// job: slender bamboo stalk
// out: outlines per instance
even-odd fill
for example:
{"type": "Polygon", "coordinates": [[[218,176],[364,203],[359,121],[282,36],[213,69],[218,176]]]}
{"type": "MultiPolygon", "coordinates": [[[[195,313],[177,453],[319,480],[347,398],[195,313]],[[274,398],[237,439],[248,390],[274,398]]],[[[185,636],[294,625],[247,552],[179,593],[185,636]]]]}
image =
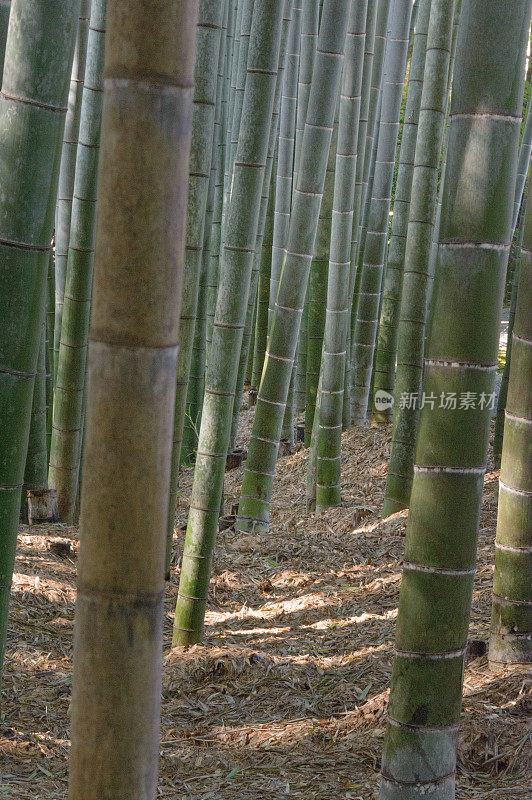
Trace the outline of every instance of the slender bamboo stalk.
{"type": "Polygon", "coordinates": [[[279,58],[278,76],[275,89],[274,104],[270,129],[268,148],[261,198],[253,264],[248,299],[248,305],[241,349],[234,403],[229,452],[234,450],[241,407],[246,367],[249,359],[250,342],[253,326],[253,320],[257,297],[257,288],[262,248],[273,168],[278,143],[280,108],[288,37],[292,16],[292,0],[285,0],[279,58]]]}
{"type": "Polygon", "coordinates": [[[393,0],[390,18],[390,35],[385,59],[382,110],[379,129],[373,188],[365,243],[361,263],[360,285],[357,302],[357,314],[354,334],[353,413],[355,424],[361,425],[366,423],[371,378],[377,329],[382,277],[385,261],[394,166],[407,53],[411,6],[409,0],[393,0]]]}
{"type": "Polygon", "coordinates": [[[89,353],[87,416],[74,646],[74,667],[69,800],[153,800],[156,796],[159,746],[164,565],[181,286],[184,257],[187,190],[192,110],[197,2],[178,0],[108,0],[104,96],[93,301],[89,353]]]}
{"type": "MultiPolygon", "coordinates": [[[[319,30],[320,0],[303,0],[302,11],[300,57],[300,68],[298,82],[293,184],[293,192],[297,184],[302,145],[316,51],[319,30]]],[[[295,386],[295,407],[298,413],[305,409],[306,399],[308,305],[305,298],[301,321],[297,348],[295,386]]],[[[278,283],[270,290],[270,308],[269,327],[273,316],[273,311],[278,288],[278,283]]],[[[278,268],[280,273],[284,257],[283,251],[281,262],[278,268]]],[[[275,269],[272,262],[272,273],[275,278],[275,269]]],[[[291,200],[293,205],[294,199],[294,193],[291,200]]]]}
{"type": "MultiPolygon", "coordinates": [[[[504,367],[499,391],[495,421],[493,444],[493,454],[495,467],[500,469],[504,434],[505,418],[511,363],[513,332],[519,282],[520,264],[522,257],[522,251],[524,232],[524,209],[523,207],[521,220],[519,221],[515,236],[514,243],[518,251],[513,271],[507,335],[507,341],[504,367]]],[[[526,204],[526,200],[522,201],[526,204]]]]}
{"type": "Polygon", "coordinates": [[[532,151],[532,116],[530,104],[529,105],[520,147],[517,172],[512,226],[512,230],[516,229],[519,211],[520,207],[527,175],[529,168],[532,151]]]}
{"type": "Polygon", "coordinates": [[[316,507],[319,512],[327,507],[341,504],[340,474],[341,470],[341,441],[347,334],[349,325],[350,303],[349,290],[351,266],[351,243],[353,223],[353,208],[355,189],[358,130],[361,94],[367,8],[367,0],[353,0],[346,42],[345,64],[340,103],[333,206],[326,317],[321,368],[321,381],[319,423],[316,447],[316,507]]]}
{"type": "Polygon", "coordinates": [[[72,207],[81,112],[87,50],[87,45],[91,0],[81,0],[80,5],[76,43],[71,79],[60,169],[55,227],[55,271],[56,301],[54,343],[55,378],[59,362],[59,351],[70,232],[72,207]]]}
{"type": "Polygon", "coordinates": [[[532,317],[530,311],[532,307],[532,203],[529,199],[525,216],[522,255],[512,340],[512,356],[505,417],[504,441],[501,465],[493,592],[493,601],[489,659],[492,666],[510,663],[532,663],[532,528],[532,317]]]}
{"type": "Polygon", "coordinates": [[[75,518],[82,437],[86,366],[92,287],[100,137],[102,108],[106,5],[106,0],[92,0],[82,104],[76,162],[76,175],[74,184],[64,300],[54,395],[53,419],[48,480],[51,487],[57,490],[59,515],[61,520],[72,524],[75,518]]]}
{"type": "Polygon", "coordinates": [[[301,153],[301,161],[291,217],[288,241],[260,388],[244,477],[237,521],[238,530],[267,529],[275,465],[298,337],[301,314],[306,292],[320,209],[341,75],[350,4],[350,0],[324,0],[319,37],[301,153]]]}
{"type": "Polygon", "coordinates": [[[210,234],[210,246],[211,256],[208,262],[206,285],[206,365],[209,358],[216,303],[222,230],[222,221],[224,214],[224,182],[227,153],[226,139],[227,131],[227,119],[229,111],[229,76],[232,53],[231,49],[233,39],[231,31],[234,19],[233,14],[234,7],[232,0],[228,0],[226,7],[226,17],[224,21],[225,37],[222,31],[221,56],[219,60],[217,97],[220,90],[221,103],[216,106],[213,159],[216,164],[216,174],[212,228],[210,234]]]}
{"type": "Polygon", "coordinates": [[[432,0],[427,42],[425,70],[414,164],[411,201],[405,252],[403,285],[398,328],[397,372],[395,386],[394,431],[383,511],[384,517],[408,506],[412,486],[419,403],[408,401],[410,397],[419,398],[422,380],[426,314],[428,295],[430,258],[432,246],[433,228],[438,192],[438,175],[447,103],[454,0],[432,0]]]}
{"type": "Polygon", "coordinates": [[[368,4],[367,12],[361,94],[361,103],[357,142],[357,154],[355,192],[353,206],[353,223],[351,253],[351,269],[349,291],[349,300],[351,311],[350,325],[348,335],[346,366],[346,375],[344,381],[344,426],[348,427],[352,420],[351,396],[352,382],[352,341],[356,319],[356,296],[355,287],[358,275],[357,265],[358,253],[358,237],[361,220],[366,138],[367,134],[371,88],[375,45],[376,15],[379,0],[371,0],[368,4]]]}
{"type": "Polygon", "coordinates": [[[472,592],[478,525],[490,423],[489,397],[492,391],[497,357],[500,313],[511,227],[520,118],[523,90],[524,64],[531,12],[529,0],[506,2],[498,0],[463,0],[458,38],[436,282],[434,315],[425,366],[425,403],[421,413],[414,482],[407,531],[389,709],[382,770],[381,800],[415,800],[429,796],[435,800],[453,800],[456,762],[455,748],[460,713],[463,667],[472,592]],[[457,397],[456,409],[447,399],[457,397]]]}
{"type": "Polygon", "coordinates": [[[198,411],[196,403],[198,386],[202,371],[202,364],[197,361],[192,362],[204,238],[206,208],[214,145],[214,130],[218,82],[217,78],[221,47],[221,35],[224,12],[223,4],[216,0],[200,0],[197,36],[197,56],[195,72],[195,89],[189,187],[186,249],[180,324],[180,351],[178,357],[173,453],[169,523],[173,528],[173,520],[180,460],[189,464],[193,458],[197,440],[198,411]],[[187,393],[191,374],[193,384],[191,402],[187,405],[187,393]],[[186,430],[186,444],[181,455],[184,430],[186,430]]]}
{"type": "Polygon", "coordinates": [[[372,188],[380,119],[380,110],[382,102],[383,74],[389,20],[392,0],[378,0],[374,40],[374,54],[371,62],[372,66],[370,86],[368,118],[366,133],[361,198],[361,209],[357,239],[357,251],[359,255],[363,254],[364,250],[370,202],[372,197],[372,188]]]}
{"type": "Polygon", "coordinates": [[[275,184],[274,175],[272,175],[263,243],[261,254],[259,270],[259,280],[257,294],[257,306],[252,374],[250,384],[251,388],[257,389],[262,371],[267,343],[269,302],[274,226],[275,184]]]}
{"type": "MultiPolygon", "coordinates": [[[[287,46],[286,67],[281,101],[279,138],[275,193],[274,219],[269,298],[269,329],[277,295],[290,221],[290,213],[292,202],[294,172],[296,125],[296,121],[300,122],[302,129],[305,123],[300,118],[303,113],[303,107],[308,106],[308,88],[310,84],[311,72],[315,46],[314,37],[301,29],[301,0],[294,0],[293,21],[287,46]],[[301,62],[300,71],[300,48],[305,42],[305,63],[301,62]],[[298,96],[298,90],[304,95],[298,96]],[[300,81],[298,88],[298,74],[300,81]]],[[[307,2],[306,12],[313,19],[313,14],[307,2]]]]}
{"type": "Polygon", "coordinates": [[[49,258],[47,274],[46,313],[46,353],[47,389],[48,402],[47,413],[47,450],[49,458],[51,450],[52,424],[53,412],[53,397],[54,355],[53,347],[54,337],[55,303],[55,268],[53,247],[51,247],[49,253],[49,258]]]}
{"type": "Polygon", "coordinates": [[[8,30],[11,0],[0,0],[0,81],[1,83],[5,54],[5,50],[8,30]]]}
{"type": "Polygon", "coordinates": [[[338,119],[339,103],[338,101],[335,117],[327,165],[324,188],[312,261],[310,270],[306,302],[307,309],[306,358],[307,369],[306,382],[305,421],[305,446],[310,446],[315,411],[322,356],[327,300],[327,289],[331,239],[332,215],[335,179],[336,155],[338,135],[338,119]]]}
{"type": "Polygon", "coordinates": [[[253,262],[279,59],[283,0],[258,0],[255,5],[252,22],[247,73],[231,200],[228,212],[220,273],[220,280],[209,362],[207,366],[205,396],[185,543],[174,629],[174,641],[185,645],[201,639],[210,573],[210,565],[222,495],[226,456],[229,444],[231,419],[253,262]]]}
{"type": "Polygon", "coordinates": [[[0,313],[4,324],[0,345],[0,440],[3,444],[0,458],[0,671],[4,654],[9,594],[14,561],[21,495],[29,431],[34,384],[45,304],[46,278],[52,234],[59,164],[79,3],[62,0],[35,0],[31,5],[21,0],[14,0],[11,9],[0,105],[0,138],[4,145],[0,164],[0,261],[2,292],[0,298],[0,313]]]}
{"type": "Polygon", "coordinates": [[[27,491],[43,490],[48,488],[47,480],[48,464],[46,434],[47,396],[46,395],[46,367],[45,344],[45,327],[43,323],[34,386],[28,444],[24,474],[24,483],[22,489],[21,510],[23,519],[27,522],[27,491]]]}
{"type": "MultiPolygon", "coordinates": [[[[391,233],[389,245],[380,316],[374,378],[374,390],[391,394],[394,388],[398,325],[403,277],[405,251],[417,135],[420,104],[423,85],[427,34],[431,4],[431,0],[419,0],[419,4],[410,69],[408,79],[408,87],[394,201],[391,233]]],[[[379,423],[390,422],[392,414],[392,406],[390,402],[390,407],[375,411],[374,418],[379,423]]]]}

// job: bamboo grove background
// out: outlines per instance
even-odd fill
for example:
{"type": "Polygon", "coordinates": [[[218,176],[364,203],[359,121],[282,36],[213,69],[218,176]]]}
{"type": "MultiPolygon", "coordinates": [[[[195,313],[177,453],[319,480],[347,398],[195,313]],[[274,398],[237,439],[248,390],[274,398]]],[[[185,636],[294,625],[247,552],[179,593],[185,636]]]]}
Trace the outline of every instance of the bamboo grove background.
{"type": "Polygon", "coordinates": [[[526,187],[532,144],[528,65],[531,0],[32,0],[0,1],[2,88],[0,96],[0,306],[0,661],[4,652],[18,523],[38,496],[63,523],[80,522],[70,798],[153,798],[156,792],[163,583],[173,564],[174,521],[180,466],[195,464],[175,617],[174,645],[201,642],[228,457],[233,459],[242,402],[257,402],[234,525],[243,535],[267,531],[278,454],[302,439],[310,452],[305,490],[308,510],[319,512],[342,504],[342,432],[353,426],[392,425],[392,446],[383,516],[409,508],[380,799],[454,798],[457,737],[482,488],[493,416],[493,456],[501,468],[490,655],[492,667],[532,662],[532,216],[526,187]],[[506,300],[511,314],[503,368],[498,365],[501,309],[506,300]]]}

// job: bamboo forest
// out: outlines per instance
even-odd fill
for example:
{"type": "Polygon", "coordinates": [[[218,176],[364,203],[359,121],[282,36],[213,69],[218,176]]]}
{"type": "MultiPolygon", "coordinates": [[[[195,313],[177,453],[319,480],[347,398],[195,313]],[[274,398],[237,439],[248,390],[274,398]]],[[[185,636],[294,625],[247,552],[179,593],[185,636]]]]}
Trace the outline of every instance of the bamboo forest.
{"type": "Polygon", "coordinates": [[[532,800],[532,201],[528,178],[532,149],[532,0],[0,0],[0,800],[532,800]]]}

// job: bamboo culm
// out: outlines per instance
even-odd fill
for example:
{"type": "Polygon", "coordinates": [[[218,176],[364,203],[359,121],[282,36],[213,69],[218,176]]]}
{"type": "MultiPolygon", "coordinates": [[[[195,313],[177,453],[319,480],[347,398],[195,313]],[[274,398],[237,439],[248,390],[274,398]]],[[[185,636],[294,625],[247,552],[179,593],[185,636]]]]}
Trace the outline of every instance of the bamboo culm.
{"type": "Polygon", "coordinates": [[[245,84],[241,126],[236,156],[232,192],[225,225],[226,229],[220,268],[220,280],[209,360],[206,375],[205,395],[185,542],[174,628],[174,642],[185,644],[199,641],[202,635],[212,555],[222,497],[225,466],[243,330],[245,322],[250,284],[277,75],[284,1],[280,0],[259,0],[255,4],[251,30],[247,76],[245,84]]]}
{"type": "Polygon", "coordinates": [[[113,0],[108,3],[93,300],[90,332],[87,406],[75,623],[69,799],[153,800],[157,792],[160,720],[164,569],[181,286],[184,259],[187,193],[194,85],[194,54],[197,13],[197,0],[113,0]]]}
{"type": "Polygon", "coordinates": [[[23,0],[14,0],[11,7],[0,107],[0,135],[4,144],[0,168],[2,191],[0,202],[0,255],[2,291],[0,301],[3,330],[0,353],[0,438],[2,445],[0,456],[0,647],[0,670],[3,661],[10,587],[12,576],[35,378],[45,306],[46,279],[52,235],[60,156],[79,8],[79,3],[60,0],[37,0],[29,5],[23,0]]]}
{"type": "Polygon", "coordinates": [[[71,524],[75,518],[81,457],[86,367],[92,288],[97,197],[98,167],[103,96],[103,76],[105,45],[106,0],[92,0],[87,47],[86,68],[83,85],[83,94],[76,161],[76,173],[74,185],[62,320],[54,390],[54,403],[48,480],[50,487],[57,491],[58,506],[60,519],[71,524]]]}
{"type": "Polygon", "coordinates": [[[418,800],[429,795],[436,800],[452,800],[455,796],[456,744],[460,712],[463,671],[472,592],[480,509],[490,426],[490,401],[496,368],[501,307],[511,228],[523,88],[524,66],[531,10],[529,1],[463,0],[455,64],[433,318],[426,356],[423,389],[427,400],[421,410],[414,478],[406,536],[389,707],[389,720],[385,736],[380,800],[418,800]],[[483,164],[483,194],[479,196],[478,164],[483,164]],[[474,407],[463,399],[474,397],[474,407]]]}
{"type": "Polygon", "coordinates": [[[532,460],[532,318],[530,312],[532,305],[532,202],[529,197],[524,222],[524,232],[512,340],[512,353],[505,418],[504,438],[500,477],[497,528],[495,546],[495,564],[489,661],[492,667],[513,663],[532,664],[532,588],[530,578],[532,574],[532,479],[530,467],[532,460]]]}
{"type": "Polygon", "coordinates": [[[296,349],[300,322],[307,286],[323,192],[329,151],[340,84],[350,4],[349,0],[325,0],[322,11],[321,22],[302,146],[300,163],[281,280],[276,302],[248,453],[237,520],[237,529],[244,531],[268,529],[269,509],[275,466],[296,349]]]}
{"type": "Polygon", "coordinates": [[[383,512],[386,516],[408,506],[412,481],[418,418],[422,376],[430,261],[434,220],[438,191],[438,175],[447,103],[454,2],[447,0],[432,0],[427,42],[425,70],[413,171],[412,189],[404,261],[403,287],[398,327],[397,372],[395,384],[393,437],[383,512]],[[415,402],[408,402],[411,396],[415,402]]]}

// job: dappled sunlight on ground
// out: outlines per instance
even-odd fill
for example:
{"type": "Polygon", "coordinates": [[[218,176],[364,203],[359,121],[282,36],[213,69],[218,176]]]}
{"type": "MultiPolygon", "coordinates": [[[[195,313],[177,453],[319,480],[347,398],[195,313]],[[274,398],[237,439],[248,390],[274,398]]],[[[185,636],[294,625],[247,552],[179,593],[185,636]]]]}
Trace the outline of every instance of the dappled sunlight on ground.
{"type": "MultiPolygon", "coordinates": [[[[304,490],[307,451],[301,450],[279,461],[270,533],[243,536],[229,527],[218,536],[206,623],[206,643],[187,650],[171,649],[171,635],[192,470],[183,472],[181,502],[176,515],[175,558],[166,600],[160,798],[200,800],[277,800],[283,798],[372,800],[376,788],[384,731],[407,511],[379,520],[389,449],[388,429],[357,429],[344,434],[344,506],[319,515],[306,515],[304,490]]],[[[21,526],[13,594],[0,731],[0,797],[35,800],[65,800],[67,789],[69,711],[77,530],[69,526],[21,526]],[[71,550],[62,557],[49,549],[52,540],[70,541],[71,550]]],[[[459,797],[478,800],[527,799],[532,763],[529,724],[532,703],[530,675],[514,669],[498,675],[488,671],[486,656],[472,652],[465,674],[464,714],[459,749],[459,797]]],[[[470,637],[488,641],[498,472],[489,472],[486,479],[470,637]]],[[[237,500],[243,469],[227,472],[225,491],[226,514],[237,500]]],[[[243,436],[249,431],[253,412],[243,412],[243,436]]]]}

